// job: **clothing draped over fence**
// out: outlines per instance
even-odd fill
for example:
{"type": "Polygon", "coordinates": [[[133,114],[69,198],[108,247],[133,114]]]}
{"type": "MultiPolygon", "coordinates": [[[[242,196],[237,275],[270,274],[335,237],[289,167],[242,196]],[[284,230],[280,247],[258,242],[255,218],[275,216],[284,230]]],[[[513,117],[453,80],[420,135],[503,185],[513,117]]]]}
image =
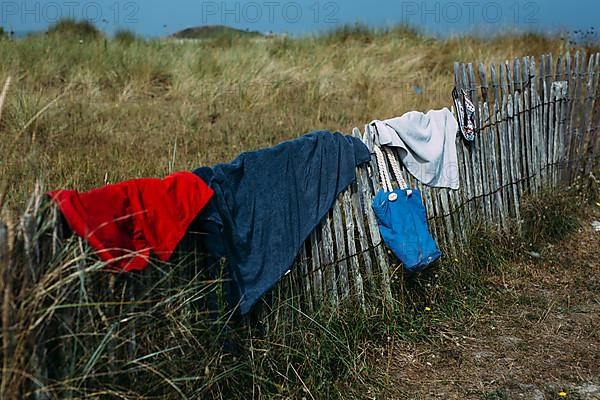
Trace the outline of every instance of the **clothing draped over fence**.
{"type": "Polygon", "coordinates": [[[338,195],[354,181],[356,166],[370,160],[369,150],[360,139],[340,134],[320,131],[265,149],[244,153],[230,163],[195,170],[215,191],[211,208],[200,216],[202,225],[216,224],[218,229],[210,228],[204,238],[208,249],[218,257],[226,257],[230,265],[231,275],[237,286],[241,314],[247,313],[260,297],[278,282],[291,267],[302,244],[331,208],[338,195]]]}

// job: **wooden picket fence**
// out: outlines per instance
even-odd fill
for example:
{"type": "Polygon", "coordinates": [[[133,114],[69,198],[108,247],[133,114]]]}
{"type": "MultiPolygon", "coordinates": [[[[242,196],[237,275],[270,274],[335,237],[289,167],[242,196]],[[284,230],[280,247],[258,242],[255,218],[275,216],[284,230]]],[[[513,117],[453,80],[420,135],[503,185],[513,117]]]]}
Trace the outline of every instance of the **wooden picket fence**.
{"type": "MultiPolygon", "coordinates": [[[[569,185],[582,176],[598,170],[600,166],[598,131],[600,124],[600,105],[598,90],[600,71],[600,54],[577,53],[573,58],[569,53],[554,60],[551,54],[538,59],[527,57],[497,65],[454,64],[455,84],[469,93],[477,107],[477,137],[471,144],[457,138],[460,190],[428,188],[403,171],[409,185],[421,190],[431,230],[445,255],[456,255],[467,245],[468,235],[474,226],[483,224],[502,229],[509,220],[519,223],[521,198],[569,185]]],[[[66,254],[64,227],[57,209],[44,200],[42,190],[37,187],[24,214],[0,222],[0,294],[2,298],[2,382],[0,398],[17,384],[37,388],[37,397],[42,399],[50,376],[68,376],[67,369],[52,372],[46,342],[55,341],[58,330],[70,332],[69,341],[84,327],[80,321],[87,313],[67,309],[66,303],[75,296],[79,303],[88,301],[93,310],[95,298],[109,298],[141,308],[150,291],[160,282],[168,281],[170,290],[191,290],[186,284],[202,273],[204,257],[194,247],[193,234],[184,247],[188,260],[187,267],[171,272],[164,264],[140,273],[93,282],[89,276],[103,268],[83,240],[71,238],[68,250],[76,272],[53,272],[47,267],[66,254]],[[66,295],[45,297],[44,312],[39,315],[23,315],[22,303],[39,301],[58,287],[59,278],[72,287],[66,295]],[[19,366],[26,369],[27,378],[15,373],[19,366]],[[61,318],[61,329],[50,322],[61,318]]],[[[263,301],[252,318],[266,324],[285,317],[292,310],[308,314],[326,304],[336,307],[343,303],[355,304],[358,309],[368,313],[374,307],[401,306],[393,289],[393,280],[401,281],[402,268],[382,242],[371,203],[380,186],[375,160],[357,169],[357,179],[339,198],[327,216],[304,244],[291,271],[263,301]]],[[[122,329],[118,337],[127,337],[126,346],[119,346],[109,333],[115,325],[106,325],[107,334],[101,344],[111,361],[118,350],[131,359],[141,356],[138,347],[139,326],[133,324],[122,329]]],[[[370,127],[366,125],[364,133],[355,128],[352,135],[360,137],[372,148],[370,127]]],[[[68,346],[60,346],[63,360],[69,358],[68,346]]],[[[84,372],[89,373],[95,366],[85,364],[84,372]]]]}
{"type": "MultiPolygon", "coordinates": [[[[520,205],[523,197],[570,185],[582,176],[598,170],[600,163],[598,132],[600,125],[600,105],[598,88],[600,72],[600,54],[577,52],[573,59],[568,53],[554,61],[552,55],[543,55],[537,65],[534,56],[490,66],[454,63],[455,86],[468,92],[476,106],[477,135],[473,143],[465,143],[461,137],[456,138],[460,180],[460,190],[432,188],[423,185],[403,170],[404,177],[409,178],[409,185],[420,190],[426,207],[430,229],[444,253],[453,256],[461,253],[474,226],[505,227],[509,220],[521,223],[520,205]]],[[[308,307],[328,299],[335,304],[341,299],[354,298],[364,309],[367,295],[379,298],[384,305],[395,302],[389,281],[399,272],[398,265],[382,245],[375,218],[370,205],[375,194],[380,188],[377,165],[373,159],[370,165],[359,169],[357,182],[343,194],[330,213],[303,248],[292,274],[286,283],[291,291],[283,294],[283,299],[302,294],[297,304],[308,307]]],[[[374,129],[367,125],[362,137],[371,148],[369,129],[374,129]]],[[[360,132],[356,130],[352,134],[360,136],[360,132]]],[[[398,153],[393,149],[397,161],[398,153]]]]}

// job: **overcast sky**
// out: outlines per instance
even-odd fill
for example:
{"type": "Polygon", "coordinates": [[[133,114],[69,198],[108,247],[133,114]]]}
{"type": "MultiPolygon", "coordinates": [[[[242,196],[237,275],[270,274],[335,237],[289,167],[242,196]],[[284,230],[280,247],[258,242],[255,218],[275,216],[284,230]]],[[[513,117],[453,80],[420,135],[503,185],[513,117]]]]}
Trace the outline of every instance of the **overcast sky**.
{"type": "Polygon", "coordinates": [[[407,1],[385,0],[303,0],[287,1],[271,0],[243,1],[221,0],[210,1],[202,0],[146,0],[142,1],[112,0],[79,1],[75,0],[40,1],[23,0],[1,0],[0,11],[0,23],[4,28],[20,32],[45,30],[47,26],[63,17],[90,20],[106,32],[113,32],[122,27],[148,37],[166,35],[187,27],[211,24],[222,24],[238,28],[264,32],[287,33],[294,35],[313,33],[329,30],[341,25],[359,22],[375,27],[383,27],[406,23],[419,27],[430,33],[442,35],[470,32],[491,33],[509,29],[549,32],[560,30],[600,30],[600,0],[509,0],[407,1]]]}

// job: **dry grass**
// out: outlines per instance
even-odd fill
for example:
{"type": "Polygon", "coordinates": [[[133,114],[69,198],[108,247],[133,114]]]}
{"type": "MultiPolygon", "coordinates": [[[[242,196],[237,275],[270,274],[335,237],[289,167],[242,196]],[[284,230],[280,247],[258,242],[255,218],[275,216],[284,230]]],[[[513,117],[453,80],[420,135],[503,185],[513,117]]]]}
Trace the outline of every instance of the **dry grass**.
{"type": "Polygon", "coordinates": [[[1,93],[0,96],[0,120],[1,122],[2,111],[4,104],[5,101],[8,94],[9,88],[10,90],[11,80],[12,78],[9,76],[6,80],[1,93]]]}
{"type": "MultiPolygon", "coordinates": [[[[229,313],[207,316],[210,301],[224,302],[218,265],[211,276],[189,255],[197,255],[184,244],[174,264],[156,264],[142,274],[115,275],[107,271],[77,238],[54,243],[52,218],[21,220],[22,233],[8,244],[18,247],[19,258],[0,257],[0,290],[3,294],[2,337],[3,370],[0,397],[21,398],[45,392],[51,398],[234,398],[360,398],[402,394],[416,389],[402,381],[413,374],[416,382],[425,370],[434,379],[447,379],[436,369],[398,369],[402,347],[413,348],[418,359],[427,346],[449,345],[456,333],[484,335],[490,303],[504,300],[494,311],[509,319],[515,310],[510,297],[495,297],[492,285],[501,282],[518,288],[513,253],[530,245],[521,238],[498,242],[495,233],[480,234],[471,253],[425,274],[394,283],[404,306],[385,314],[376,310],[366,315],[342,308],[337,314],[325,311],[309,316],[297,311],[292,297],[272,311],[296,315],[271,327],[269,335],[252,335],[247,326],[228,323],[229,313]],[[27,245],[26,232],[44,245],[35,251],[27,245]]],[[[487,40],[467,37],[438,41],[403,27],[384,33],[348,29],[318,38],[217,40],[179,45],[169,42],[132,40],[110,41],[92,37],[80,44],[78,38],[52,35],[13,42],[0,41],[0,78],[15,77],[0,123],[0,185],[5,184],[9,207],[22,208],[36,179],[50,187],[75,187],[80,190],[133,177],[161,175],[229,159],[242,151],[266,146],[314,129],[349,130],[374,118],[393,116],[414,109],[436,108],[450,105],[453,60],[499,62],[513,57],[567,51],[563,40],[532,35],[510,35],[487,40]]],[[[564,202],[558,201],[546,213],[533,208],[531,231],[543,247],[546,227],[560,225],[564,202]]],[[[527,264],[531,282],[555,277],[527,264]]],[[[440,369],[461,359],[450,347],[440,369]]],[[[526,297],[532,286],[524,286],[513,292],[526,297]]],[[[531,308],[543,318],[546,311],[531,308]]],[[[467,378],[478,379],[476,371],[467,378]]]]}
{"type": "Polygon", "coordinates": [[[600,397],[600,365],[598,358],[600,351],[600,336],[597,328],[600,323],[600,306],[598,296],[600,269],[600,257],[598,250],[600,234],[593,231],[590,222],[600,218],[600,206],[586,207],[581,227],[563,240],[543,246],[539,258],[529,256],[524,249],[519,250],[519,261],[507,264],[501,272],[484,277],[485,284],[490,290],[484,301],[467,317],[460,321],[443,320],[438,328],[441,332],[427,342],[399,343],[382,349],[386,357],[390,357],[391,373],[389,398],[408,399],[479,399],[498,400],[518,398],[559,399],[558,393],[564,391],[569,399],[595,400],[600,397]],[[586,385],[596,390],[586,392],[586,385]]]}
{"type": "Polygon", "coordinates": [[[34,37],[22,40],[0,42],[0,78],[15,77],[0,126],[0,181],[7,184],[10,205],[22,205],[35,180],[42,180],[48,188],[73,187],[84,190],[109,182],[143,176],[162,176],[173,170],[184,170],[231,159],[241,151],[259,148],[318,129],[340,130],[346,132],[375,118],[396,116],[410,110],[445,107],[451,105],[452,65],[453,61],[500,62],[518,56],[568,51],[563,40],[533,35],[510,35],[489,39],[465,37],[437,41],[404,27],[384,33],[350,30],[320,37],[296,39],[238,39],[222,43],[217,40],[182,44],[166,41],[108,41],[89,37],[81,45],[77,37],[54,35],[34,37]],[[171,163],[176,145],[175,163],[171,163]]]}

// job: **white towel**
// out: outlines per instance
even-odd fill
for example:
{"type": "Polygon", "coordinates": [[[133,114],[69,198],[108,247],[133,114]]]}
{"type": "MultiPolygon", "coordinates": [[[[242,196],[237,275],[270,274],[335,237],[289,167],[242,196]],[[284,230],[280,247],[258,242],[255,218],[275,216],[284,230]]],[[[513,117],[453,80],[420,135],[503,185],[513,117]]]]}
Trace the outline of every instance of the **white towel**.
{"type": "Polygon", "coordinates": [[[408,171],[417,179],[424,184],[429,186],[455,189],[459,188],[458,162],[456,148],[456,138],[458,130],[458,123],[450,110],[445,108],[441,110],[432,110],[425,114],[415,111],[411,111],[399,117],[382,121],[378,120],[371,122],[375,127],[374,143],[383,146],[391,146],[400,148],[401,159],[408,171]]]}

